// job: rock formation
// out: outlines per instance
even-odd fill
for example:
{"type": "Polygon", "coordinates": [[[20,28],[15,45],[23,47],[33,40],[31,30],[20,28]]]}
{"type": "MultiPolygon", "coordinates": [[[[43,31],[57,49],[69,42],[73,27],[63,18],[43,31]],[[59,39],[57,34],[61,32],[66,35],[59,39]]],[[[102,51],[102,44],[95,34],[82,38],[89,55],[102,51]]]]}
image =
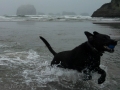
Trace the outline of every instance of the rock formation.
{"type": "Polygon", "coordinates": [[[36,10],[34,6],[32,5],[23,5],[19,7],[18,8],[16,14],[17,15],[36,15],[36,10]]]}
{"type": "Polygon", "coordinates": [[[76,13],[74,12],[68,12],[64,11],[63,10],[62,15],[76,15],[76,13]]]}
{"type": "Polygon", "coordinates": [[[111,2],[109,3],[107,3],[103,5],[97,10],[92,14],[92,17],[114,17],[112,18],[116,17],[120,17],[120,0],[111,0],[111,2]]]}

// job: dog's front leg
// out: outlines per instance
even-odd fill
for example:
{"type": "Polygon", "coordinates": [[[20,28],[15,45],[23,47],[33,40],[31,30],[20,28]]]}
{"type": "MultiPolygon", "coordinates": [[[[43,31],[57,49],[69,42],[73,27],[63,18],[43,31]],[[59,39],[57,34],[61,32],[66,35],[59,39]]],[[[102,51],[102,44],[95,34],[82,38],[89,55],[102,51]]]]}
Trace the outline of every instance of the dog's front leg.
{"type": "Polygon", "coordinates": [[[106,72],[102,69],[99,67],[97,67],[95,71],[96,71],[100,74],[101,74],[100,78],[98,80],[98,84],[102,84],[105,80],[106,76],[106,72]]]}
{"type": "Polygon", "coordinates": [[[86,81],[87,80],[91,80],[92,78],[91,73],[89,69],[85,69],[84,71],[83,69],[84,76],[83,80],[86,81]]]}

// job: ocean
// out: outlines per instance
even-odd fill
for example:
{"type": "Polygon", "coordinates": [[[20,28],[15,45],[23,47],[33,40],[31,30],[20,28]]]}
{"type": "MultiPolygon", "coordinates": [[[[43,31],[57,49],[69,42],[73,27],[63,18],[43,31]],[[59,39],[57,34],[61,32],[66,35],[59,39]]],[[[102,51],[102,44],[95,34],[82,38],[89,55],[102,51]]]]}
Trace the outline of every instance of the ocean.
{"type": "Polygon", "coordinates": [[[79,16],[81,15],[71,16],[68,15],[64,16],[58,16],[40,15],[34,16],[36,15],[18,16],[13,15],[9,16],[0,16],[0,89],[3,90],[120,90],[120,35],[120,25],[119,23],[99,24],[93,24],[94,21],[110,22],[111,21],[120,21],[120,19],[118,18],[93,18],[89,16],[79,16]],[[107,75],[106,80],[103,84],[99,85],[97,83],[99,76],[97,73],[93,74],[93,79],[88,81],[83,81],[82,78],[82,73],[77,72],[76,70],[72,70],[54,67],[51,67],[50,64],[53,58],[53,56],[49,51],[42,41],[39,38],[39,36],[43,36],[50,44],[56,52],[59,52],[67,50],[72,50],[72,49],[86,41],[87,39],[84,33],[86,31],[88,31],[92,33],[93,31],[97,31],[97,32],[109,35],[114,39],[118,41],[118,45],[115,47],[115,51],[114,53],[110,53],[106,52],[104,54],[101,58],[101,68],[102,68],[106,71],[107,75]]]}

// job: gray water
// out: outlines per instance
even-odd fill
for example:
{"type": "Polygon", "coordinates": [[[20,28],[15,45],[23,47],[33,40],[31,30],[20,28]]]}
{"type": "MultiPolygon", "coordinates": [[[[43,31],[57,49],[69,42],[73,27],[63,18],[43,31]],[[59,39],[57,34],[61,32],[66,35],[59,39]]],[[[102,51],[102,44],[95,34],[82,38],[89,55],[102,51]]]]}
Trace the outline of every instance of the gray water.
{"type": "Polygon", "coordinates": [[[120,41],[119,43],[120,37],[120,25],[118,24],[108,24],[106,25],[94,24],[93,25],[91,21],[73,22],[75,21],[57,22],[49,22],[51,21],[45,22],[35,22],[26,21],[22,22],[0,22],[0,90],[120,90],[120,41]],[[93,31],[97,31],[101,33],[107,34],[111,36],[111,38],[118,40],[118,44],[115,49],[115,53],[107,53],[107,52],[102,56],[101,61],[101,68],[103,68],[107,73],[106,81],[103,84],[99,85],[97,84],[97,80],[99,77],[98,73],[93,74],[93,80],[87,81],[82,81],[82,74],[74,70],[63,69],[55,67],[50,67],[50,61],[51,63],[53,57],[52,55],[44,44],[39,38],[39,36],[42,36],[47,39],[47,40],[51,45],[56,52],[64,51],[66,50],[70,50],[79,45],[87,40],[86,36],[84,35],[84,31],[88,31],[92,33],[93,31]]]}

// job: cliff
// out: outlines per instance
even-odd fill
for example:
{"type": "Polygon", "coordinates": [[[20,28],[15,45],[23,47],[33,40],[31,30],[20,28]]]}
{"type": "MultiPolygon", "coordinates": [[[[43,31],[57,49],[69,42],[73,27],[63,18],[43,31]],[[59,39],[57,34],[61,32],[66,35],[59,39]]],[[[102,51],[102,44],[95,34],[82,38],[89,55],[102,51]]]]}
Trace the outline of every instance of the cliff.
{"type": "Polygon", "coordinates": [[[111,0],[111,2],[109,3],[107,3],[103,5],[97,10],[92,14],[92,17],[114,17],[112,18],[116,17],[120,17],[120,0],[111,0]]]}
{"type": "Polygon", "coordinates": [[[17,15],[36,15],[36,10],[34,6],[32,5],[23,5],[19,7],[18,8],[16,14],[17,15]]]}

